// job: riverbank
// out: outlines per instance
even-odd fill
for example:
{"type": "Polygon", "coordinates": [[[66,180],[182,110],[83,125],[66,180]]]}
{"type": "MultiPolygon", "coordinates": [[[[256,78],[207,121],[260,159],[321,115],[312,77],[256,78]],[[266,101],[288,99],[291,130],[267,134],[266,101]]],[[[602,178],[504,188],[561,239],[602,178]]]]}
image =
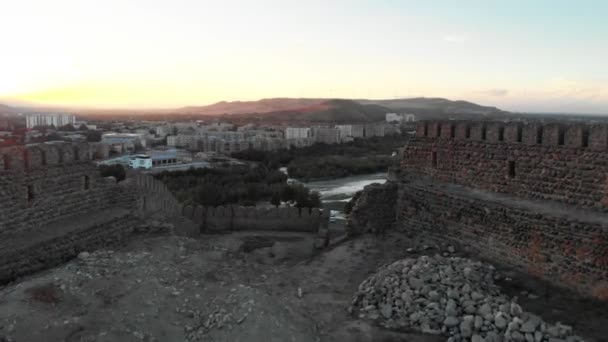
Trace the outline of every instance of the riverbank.
{"type": "Polygon", "coordinates": [[[288,181],[297,181],[312,191],[318,192],[320,196],[322,207],[332,211],[332,217],[338,220],[345,219],[344,214],[344,207],[352,198],[357,192],[362,190],[366,186],[375,183],[384,184],[387,180],[387,172],[379,172],[370,174],[345,177],[335,179],[304,182],[290,178],[288,181]]]}

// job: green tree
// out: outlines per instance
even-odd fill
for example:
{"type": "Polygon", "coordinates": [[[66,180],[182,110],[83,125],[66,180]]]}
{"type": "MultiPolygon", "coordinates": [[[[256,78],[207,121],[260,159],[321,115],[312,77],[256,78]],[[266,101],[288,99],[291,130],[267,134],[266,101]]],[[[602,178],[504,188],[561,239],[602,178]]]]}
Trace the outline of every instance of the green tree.
{"type": "Polygon", "coordinates": [[[270,203],[276,207],[278,208],[280,206],[281,202],[280,193],[276,192],[273,192],[271,198],[270,203]]]}

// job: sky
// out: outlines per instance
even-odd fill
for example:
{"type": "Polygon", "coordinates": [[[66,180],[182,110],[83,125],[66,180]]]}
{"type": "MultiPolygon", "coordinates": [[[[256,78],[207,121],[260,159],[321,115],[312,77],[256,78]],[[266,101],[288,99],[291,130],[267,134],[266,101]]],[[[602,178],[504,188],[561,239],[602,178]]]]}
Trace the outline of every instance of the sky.
{"type": "Polygon", "coordinates": [[[442,97],[467,100],[512,111],[608,113],[608,0],[508,0],[413,1],[365,0],[217,0],[8,0],[0,2],[0,102],[115,108],[166,108],[208,104],[220,101],[249,100],[272,97],[370,98],[442,97]]]}

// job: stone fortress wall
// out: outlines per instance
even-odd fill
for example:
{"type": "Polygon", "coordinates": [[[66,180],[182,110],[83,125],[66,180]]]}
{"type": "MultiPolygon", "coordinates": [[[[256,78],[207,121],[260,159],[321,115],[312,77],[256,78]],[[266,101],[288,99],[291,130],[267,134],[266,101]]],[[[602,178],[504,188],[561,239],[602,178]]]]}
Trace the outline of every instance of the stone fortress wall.
{"type": "Polygon", "coordinates": [[[608,125],[589,125],[450,121],[451,122],[431,122],[418,123],[416,135],[400,152],[400,164],[394,172],[396,180],[383,191],[370,192],[372,199],[357,202],[350,219],[351,232],[355,234],[366,230],[357,224],[386,211],[390,227],[437,241],[453,243],[468,247],[481,256],[499,262],[512,265],[540,277],[600,298],[608,298],[608,178],[608,125]],[[397,198],[392,204],[380,209],[370,203],[386,202],[391,198],[397,198]]]}
{"type": "Polygon", "coordinates": [[[123,242],[148,218],[169,219],[175,223],[175,234],[190,235],[197,234],[202,230],[246,230],[250,229],[300,231],[316,233],[327,232],[328,217],[315,212],[296,217],[293,212],[279,211],[279,216],[274,217],[261,210],[246,210],[230,207],[236,213],[229,218],[219,215],[223,208],[203,210],[209,215],[194,217],[188,207],[182,206],[162,183],[149,175],[133,172],[125,181],[118,183],[113,177],[103,178],[92,160],[95,152],[87,143],[77,144],[62,142],[48,142],[0,149],[0,283],[11,281],[21,276],[58,264],[76,256],[80,252],[123,242]]]}
{"type": "Polygon", "coordinates": [[[17,277],[58,263],[74,256],[80,251],[95,248],[121,240],[126,231],[126,227],[133,225],[135,220],[130,214],[133,208],[134,194],[126,183],[117,184],[114,179],[101,178],[94,164],[90,162],[90,156],[87,144],[74,144],[59,142],[53,142],[0,149],[0,282],[10,281],[17,277]]]}
{"type": "Polygon", "coordinates": [[[137,208],[140,216],[146,216],[160,211],[167,215],[182,215],[198,225],[201,232],[262,231],[275,231],[316,233],[324,239],[328,236],[329,211],[324,211],[317,208],[274,208],[244,207],[235,205],[212,207],[185,205],[180,204],[163,182],[157,180],[151,175],[138,173],[133,178],[138,189],[137,208]]]}
{"type": "Polygon", "coordinates": [[[402,151],[402,169],[418,174],[428,174],[438,180],[528,198],[552,200],[603,211],[608,211],[608,125],[527,124],[494,122],[419,122],[415,138],[402,151]]]}
{"type": "Polygon", "coordinates": [[[212,232],[249,231],[274,231],[308,233],[316,234],[315,244],[316,248],[326,247],[329,242],[329,210],[322,210],[318,208],[300,208],[292,207],[270,208],[246,207],[233,205],[229,206],[210,207],[196,206],[184,206],[183,215],[201,226],[201,231],[212,232]]]}

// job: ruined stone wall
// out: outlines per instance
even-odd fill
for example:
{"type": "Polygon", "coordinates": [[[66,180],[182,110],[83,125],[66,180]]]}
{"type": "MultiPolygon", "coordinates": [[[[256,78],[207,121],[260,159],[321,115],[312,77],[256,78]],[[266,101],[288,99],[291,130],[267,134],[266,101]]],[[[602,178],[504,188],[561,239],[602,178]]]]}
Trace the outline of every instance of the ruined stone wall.
{"type": "Polygon", "coordinates": [[[95,165],[88,160],[87,144],[47,143],[0,149],[1,163],[0,170],[0,234],[25,232],[32,230],[43,229],[47,223],[63,217],[73,215],[82,215],[91,211],[98,211],[117,206],[131,208],[135,196],[111,179],[104,179],[100,177],[95,165]]]}
{"type": "Polygon", "coordinates": [[[166,186],[162,182],[157,180],[151,175],[139,173],[135,173],[128,178],[132,179],[137,190],[137,196],[136,205],[139,217],[144,217],[154,213],[162,212],[168,215],[177,215],[182,213],[182,206],[166,186]]]}
{"type": "Polygon", "coordinates": [[[454,183],[497,192],[508,193],[521,197],[552,200],[602,211],[608,211],[608,137],[606,125],[566,125],[554,124],[546,125],[532,124],[481,122],[420,122],[417,128],[416,137],[402,150],[401,169],[411,174],[428,175],[439,181],[454,183]]]}
{"type": "Polygon", "coordinates": [[[233,206],[203,207],[203,206],[182,205],[164,184],[150,175],[138,173],[129,177],[133,180],[137,193],[136,207],[139,216],[144,217],[158,213],[168,216],[180,215],[198,225],[200,231],[213,232],[224,232],[248,230],[253,231],[269,231],[306,232],[317,233],[323,237],[328,236],[328,230],[329,212],[324,212],[316,208],[264,208],[233,206]]]}
{"type": "Polygon", "coordinates": [[[253,207],[231,206],[205,207],[201,206],[185,206],[182,213],[187,217],[191,218],[196,222],[202,224],[202,229],[212,231],[269,230],[303,232],[317,232],[322,225],[323,222],[329,220],[328,212],[315,208],[263,208],[253,207]]]}
{"type": "Polygon", "coordinates": [[[455,243],[469,248],[480,256],[515,266],[537,276],[600,298],[608,299],[608,219],[605,215],[586,209],[579,209],[566,205],[544,201],[530,201],[511,196],[472,189],[420,178],[399,184],[399,194],[397,206],[397,229],[439,242],[455,243]]]}
{"type": "Polygon", "coordinates": [[[135,194],[127,182],[117,184],[113,178],[101,178],[95,165],[90,162],[90,153],[87,144],[75,144],[60,142],[53,142],[0,149],[0,251],[0,262],[3,266],[0,270],[0,282],[8,281],[23,274],[54,265],[57,260],[64,259],[69,255],[73,256],[83,249],[105,244],[104,240],[111,241],[115,240],[115,227],[123,226],[121,222],[130,222],[135,200],[135,194]],[[107,222],[107,217],[113,217],[112,225],[107,222]]]}
{"type": "Polygon", "coordinates": [[[349,236],[353,236],[368,232],[381,233],[392,228],[395,222],[396,218],[397,185],[391,181],[385,184],[372,184],[365,187],[360,196],[357,198],[349,217],[347,224],[347,232],[349,236]]]}
{"type": "Polygon", "coordinates": [[[317,246],[322,247],[327,245],[329,237],[329,211],[324,211],[317,208],[265,208],[234,206],[207,207],[199,206],[184,206],[183,215],[201,225],[201,230],[209,232],[250,231],[273,231],[314,233],[318,236],[317,246]]]}

